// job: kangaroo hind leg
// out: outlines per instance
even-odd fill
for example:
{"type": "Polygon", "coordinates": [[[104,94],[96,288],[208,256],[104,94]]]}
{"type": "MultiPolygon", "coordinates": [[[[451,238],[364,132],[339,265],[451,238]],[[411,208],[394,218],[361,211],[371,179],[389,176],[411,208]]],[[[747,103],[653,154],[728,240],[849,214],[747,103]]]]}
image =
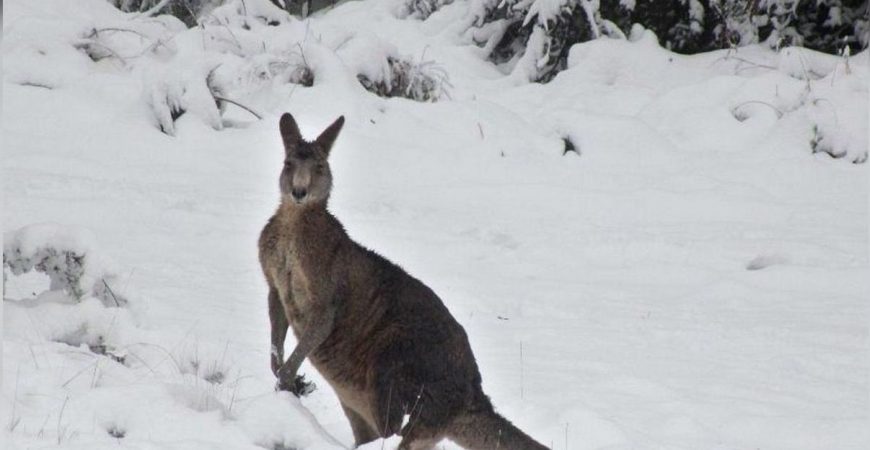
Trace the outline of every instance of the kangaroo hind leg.
{"type": "Polygon", "coordinates": [[[407,427],[409,430],[403,433],[402,439],[398,448],[400,450],[431,450],[443,439],[445,435],[443,431],[439,431],[423,426],[417,426],[415,427],[407,427]]]}
{"type": "Polygon", "coordinates": [[[447,437],[466,449],[481,450],[549,450],[544,446],[537,442],[494,411],[484,410],[465,414],[456,418],[449,428],[447,437]]]}
{"type": "Polygon", "coordinates": [[[342,403],[342,408],[350,423],[354,438],[356,447],[360,446],[373,441],[380,437],[376,430],[357,413],[342,403]]]}

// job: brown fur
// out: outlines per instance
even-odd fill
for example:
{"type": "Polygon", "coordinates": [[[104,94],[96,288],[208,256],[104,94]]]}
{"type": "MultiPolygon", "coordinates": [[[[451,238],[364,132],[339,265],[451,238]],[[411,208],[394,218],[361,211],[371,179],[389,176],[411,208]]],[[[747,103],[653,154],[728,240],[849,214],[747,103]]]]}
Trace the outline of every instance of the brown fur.
{"type": "Polygon", "coordinates": [[[272,328],[272,367],[282,389],[293,391],[299,366],[306,356],[333,387],[350,422],[357,445],[398,433],[402,435],[401,449],[428,450],[443,438],[450,438],[466,448],[478,450],[501,449],[535,450],[546,449],[495,412],[487,396],[482,392],[480,374],[465,333],[435,293],[424,284],[384,258],[351,240],[338,220],[326,208],[332,178],[326,158],[344,122],[341,117],[313,142],[303,141],[293,117],[286,113],[279,122],[287,156],[280,180],[282,203],[263,230],[259,240],[260,262],[269,286],[269,309],[272,328]],[[286,363],[283,359],[283,344],[289,324],[298,342],[286,363]],[[404,414],[411,416],[403,429],[404,414]]]}

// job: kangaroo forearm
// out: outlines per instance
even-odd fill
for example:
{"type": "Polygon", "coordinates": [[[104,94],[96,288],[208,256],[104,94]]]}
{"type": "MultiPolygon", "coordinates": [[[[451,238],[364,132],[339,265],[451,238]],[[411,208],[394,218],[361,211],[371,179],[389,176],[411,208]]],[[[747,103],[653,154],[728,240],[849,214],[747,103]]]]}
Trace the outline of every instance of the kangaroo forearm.
{"type": "Polygon", "coordinates": [[[298,343],[282,367],[281,372],[290,375],[295,375],[305,358],[313,351],[323,343],[332,332],[334,323],[335,311],[326,311],[316,316],[305,326],[298,343]]]}
{"type": "Polygon", "coordinates": [[[301,345],[297,345],[281,368],[281,372],[290,375],[296,375],[301,364],[310,352],[311,350],[301,345]]]}
{"type": "Polygon", "coordinates": [[[280,370],[281,373],[289,376],[291,375],[295,376],[297,373],[299,368],[304,360],[324,339],[319,339],[319,342],[313,339],[302,341],[296,346],[287,360],[283,365],[280,370]]]}
{"type": "Polygon", "coordinates": [[[284,326],[276,326],[273,324],[271,336],[271,354],[279,359],[283,359],[283,349],[286,338],[287,329],[286,325],[284,326]]]}
{"type": "Polygon", "coordinates": [[[271,327],[271,350],[270,348],[272,370],[276,373],[283,363],[283,349],[289,324],[278,293],[274,288],[270,288],[268,297],[269,305],[269,312],[271,327]]]}
{"type": "Polygon", "coordinates": [[[275,336],[276,332],[273,332],[272,341],[270,348],[270,355],[272,367],[273,371],[277,371],[278,368],[282,365],[284,361],[283,347],[284,339],[284,335],[279,338],[275,336]]]}

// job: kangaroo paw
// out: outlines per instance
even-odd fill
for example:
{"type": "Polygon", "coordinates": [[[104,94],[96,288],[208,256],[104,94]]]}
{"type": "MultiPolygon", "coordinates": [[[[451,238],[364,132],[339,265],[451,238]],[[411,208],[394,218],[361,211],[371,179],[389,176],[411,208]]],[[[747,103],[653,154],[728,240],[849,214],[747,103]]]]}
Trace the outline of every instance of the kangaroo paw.
{"type": "Polygon", "coordinates": [[[280,377],[275,387],[275,391],[286,391],[291,393],[298,397],[306,396],[316,390],[316,384],[306,380],[304,375],[296,375],[292,382],[290,381],[289,377],[280,377]]]}

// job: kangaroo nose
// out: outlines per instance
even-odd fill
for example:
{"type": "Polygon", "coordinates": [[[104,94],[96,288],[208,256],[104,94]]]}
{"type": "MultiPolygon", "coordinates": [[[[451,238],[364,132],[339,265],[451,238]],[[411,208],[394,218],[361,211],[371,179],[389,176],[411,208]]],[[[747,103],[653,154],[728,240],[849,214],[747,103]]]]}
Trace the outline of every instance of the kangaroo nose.
{"type": "Polygon", "coordinates": [[[298,201],[303,199],[307,194],[307,189],[303,188],[293,188],[291,193],[294,199],[298,201]]]}

